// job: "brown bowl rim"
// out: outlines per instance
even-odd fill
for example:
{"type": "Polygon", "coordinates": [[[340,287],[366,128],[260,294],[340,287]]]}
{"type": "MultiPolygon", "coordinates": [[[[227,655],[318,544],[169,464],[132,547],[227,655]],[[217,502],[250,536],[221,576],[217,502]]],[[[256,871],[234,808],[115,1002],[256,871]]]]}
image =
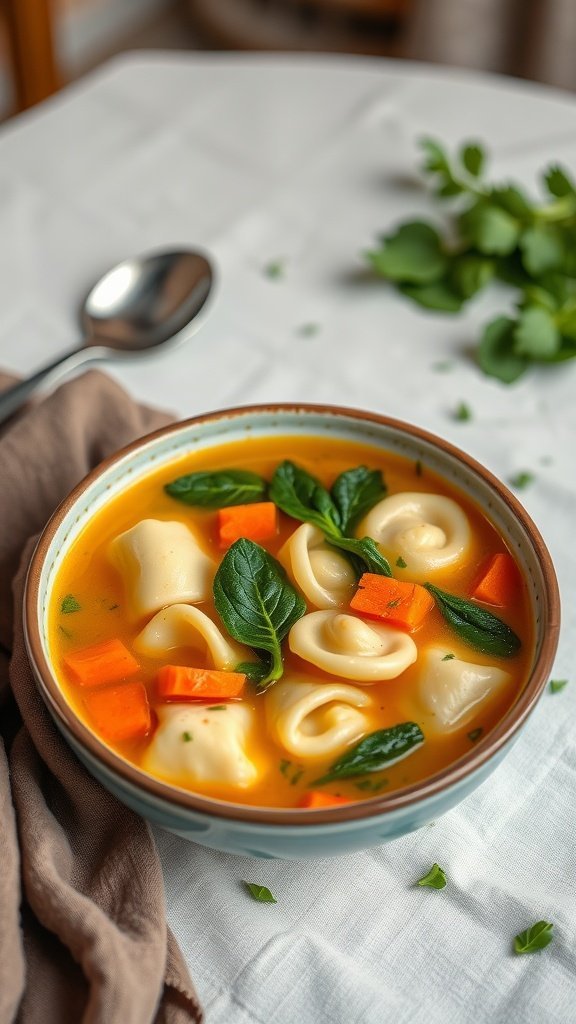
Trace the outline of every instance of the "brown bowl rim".
{"type": "Polygon", "coordinates": [[[442,438],[418,426],[374,412],[348,407],[310,403],[265,403],[217,410],[176,422],[140,437],[106,459],[85,476],[55,510],[42,532],[29,565],[24,594],[24,631],[28,654],[42,696],[52,712],[77,743],[114,775],[136,788],[181,810],[188,810],[218,818],[278,826],[299,826],[352,822],[404,809],[435,796],[473,774],[510,742],[534,708],[547,682],[556,651],[560,625],[560,600],[557,579],[550,555],[538,529],[519,501],[500,480],[474,458],[442,438]],[[546,624],[540,654],[522,693],[493,730],[468,753],[427,780],[393,792],[346,805],[319,810],[264,807],[222,801],[184,790],[154,778],[122,758],[93,734],[67,703],[42,649],[39,618],[37,612],[41,570],[54,534],[62,520],[88,487],[115,464],[138,449],[157,439],[201,424],[250,415],[300,413],[366,421],[397,430],[430,444],[458,460],[493,488],[519,521],[529,537],[541,568],[544,582],[544,599],[540,610],[546,624]]]}

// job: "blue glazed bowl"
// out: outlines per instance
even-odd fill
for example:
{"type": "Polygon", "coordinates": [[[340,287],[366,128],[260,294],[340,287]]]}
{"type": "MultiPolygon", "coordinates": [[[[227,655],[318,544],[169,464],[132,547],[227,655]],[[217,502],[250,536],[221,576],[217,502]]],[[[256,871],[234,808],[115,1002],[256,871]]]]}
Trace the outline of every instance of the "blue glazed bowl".
{"type": "Polygon", "coordinates": [[[139,440],[99,466],[65,500],[45,527],[30,565],[24,599],[25,636],[31,665],[41,694],[58,728],[89,771],[123,802],[150,821],[192,841],[226,852],[268,858],[326,857],[378,845],[419,828],[455,806],[485,780],[507,754],[547,683],[557,645],[560,619],[558,587],[550,556],[538,531],[516,498],[482,466],[450,444],[413,426],[363,411],[331,407],[277,405],[234,409],[205,415],[164,429],[139,440]],[[68,704],[52,665],[48,634],[48,613],[55,577],[67,551],[94,514],[125,488],[159,467],[187,453],[254,436],[280,436],[313,435],[370,444],[423,463],[463,491],[482,509],[515,553],[529,590],[534,640],[531,671],[527,683],[514,704],[496,726],[462,758],[423,782],[361,802],[318,810],[254,807],[209,798],[154,779],[114,752],[88,729],[68,704]]]}

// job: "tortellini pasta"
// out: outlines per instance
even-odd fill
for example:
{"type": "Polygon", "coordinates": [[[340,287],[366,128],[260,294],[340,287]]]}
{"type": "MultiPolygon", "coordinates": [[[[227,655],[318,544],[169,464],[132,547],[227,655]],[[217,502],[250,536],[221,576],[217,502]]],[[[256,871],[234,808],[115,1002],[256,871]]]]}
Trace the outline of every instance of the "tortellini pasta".
{"type": "Polygon", "coordinates": [[[159,725],[145,753],[142,764],[145,770],[170,782],[186,784],[215,783],[246,789],[256,782],[260,774],[257,766],[247,754],[249,736],[253,726],[253,710],[245,704],[228,704],[211,711],[208,705],[171,704],[158,706],[159,725]]]}
{"type": "Polygon", "coordinates": [[[422,663],[419,685],[420,699],[423,707],[433,715],[438,726],[447,731],[459,727],[467,721],[480,704],[486,701],[511,680],[511,674],[497,667],[471,663],[456,658],[446,657],[447,650],[430,646],[422,655],[422,663]]]}
{"type": "Polygon", "coordinates": [[[246,648],[225,637],[216,624],[201,609],[185,604],[174,604],[158,612],[133,641],[135,650],[150,657],[157,657],[174,648],[191,647],[197,650],[218,670],[232,670],[241,662],[253,659],[253,654],[246,648]]]}
{"type": "Polygon", "coordinates": [[[202,549],[190,529],[181,522],[150,519],[144,519],[112,541],[109,548],[109,557],[123,577],[132,617],[138,619],[156,612],[161,608],[179,602],[199,602],[205,600],[210,594],[215,568],[214,564],[202,549]]]}
{"type": "Polygon", "coordinates": [[[379,623],[367,622],[352,615],[334,611],[323,610],[307,614],[296,622],[289,633],[289,647],[295,654],[330,674],[365,682],[373,682],[396,678],[417,659],[417,648],[411,637],[400,631],[379,623]]]}
{"type": "Polygon", "coordinates": [[[304,522],[291,536],[283,547],[279,555],[280,560],[287,566],[296,583],[308,601],[317,607],[323,609],[340,606],[348,603],[354,592],[356,584],[356,578],[353,568],[343,555],[327,544],[321,530],[310,524],[304,522]]]}
{"type": "Polygon", "coordinates": [[[361,738],[369,730],[369,717],[359,709],[368,707],[371,703],[370,697],[360,689],[343,683],[322,683],[285,680],[275,685],[266,695],[266,715],[270,733],[289,753],[298,758],[311,758],[337,755],[349,744],[361,738]]]}
{"type": "Polygon", "coordinates": [[[471,531],[467,516],[454,500],[445,496],[416,492],[403,492],[383,499],[371,510],[360,524],[357,531],[358,536],[371,536],[386,554],[394,559],[399,556],[405,560],[410,576],[416,576],[446,568],[458,562],[466,552],[471,540],[471,531]]]}

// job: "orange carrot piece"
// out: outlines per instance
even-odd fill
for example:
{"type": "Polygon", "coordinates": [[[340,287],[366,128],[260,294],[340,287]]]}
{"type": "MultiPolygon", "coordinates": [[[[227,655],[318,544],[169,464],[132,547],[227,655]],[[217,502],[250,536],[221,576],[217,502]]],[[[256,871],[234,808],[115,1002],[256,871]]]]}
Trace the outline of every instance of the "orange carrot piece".
{"type": "Polygon", "coordinates": [[[490,557],[483,566],[471,594],[473,599],[486,603],[499,606],[508,606],[512,604],[517,596],[520,588],[520,576],[519,571],[511,555],[506,552],[500,552],[490,557]]]}
{"type": "Polygon", "coordinates": [[[349,804],[351,801],[345,798],[322,792],[311,790],[304,795],[299,802],[298,806],[302,808],[317,809],[345,804],[349,804]]]}
{"type": "Polygon", "coordinates": [[[427,614],[434,606],[434,599],[423,586],[371,573],[364,573],[359,582],[359,587],[350,604],[351,608],[367,617],[381,620],[392,626],[411,632],[418,628],[427,614]]]}
{"type": "Polygon", "coordinates": [[[87,648],[67,653],[63,660],[75,680],[80,686],[90,688],[120,681],[136,673],[139,669],[139,664],[122,642],[116,638],[87,648]]]}
{"type": "Polygon", "coordinates": [[[159,696],[164,699],[193,699],[210,700],[236,697],[240,695],[246,682],[246,674],[233,672],[172,665],[166,665],[161,668],[157,676],[157,688],[159,696]]]}
{"type": "Polygon", "coordinates": [[[219,546],[224,549],[228,548],[238,539],[245,538],[258,543],[273,538],[278,533],[278,521],[277,508],[273,502],[262,502],[250,504],[231,506],[220,509],[218,513],[219,546]]]}
{"type": "Polygon", "coordinates": [[[97,733],[106,740],[115,741],[134,739],[145,736],[151,729],[151,715],[146,690],[142,682],[131,682],[120,686],[99,690],[85,694],[84,703],[97,733]]]}

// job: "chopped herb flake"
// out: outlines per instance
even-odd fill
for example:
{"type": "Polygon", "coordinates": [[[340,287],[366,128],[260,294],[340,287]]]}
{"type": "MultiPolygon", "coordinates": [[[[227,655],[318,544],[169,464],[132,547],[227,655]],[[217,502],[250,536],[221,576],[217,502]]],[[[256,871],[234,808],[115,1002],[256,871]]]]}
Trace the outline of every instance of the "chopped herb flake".
{"type": "Polygon", "coordinates": [[[473,743],[477,742],[483,733],[483,727],[478,727],[467,734],[469,740],[473,743]]]}
{"type": "Polygon", "coordinates": [[[550,693],[555,694],[561,692],[568,684],[568,679],[563,679],[559,680],[550,680],[549,685],[550,693]]]}
{"type": "Polygon", "coordinates": [[[451,660],[455,658],[455,655],[452,653],[447,653],[442,659],[442,661],[446,661],[451,660]]]}
{"type": "Polygon", "coordinates": [[[417,476],[422,476],[423,470],[422,462],[418,459],[415,463],[415,472],[417,476]]]}
{"type": "Polygon", "coordinates": [[[65,627],[60,624],[58,628],[61,633],[67,638],[65,639],[71,640],[73,636],[71,632],[66,629],[65,627]]]}
{"type": "Polygon", "coordinates": [[[61,605],[61,614],[68,614],[76,612],[81,610],[81,606],[77,599],[72,594],[68,594],[63,598],[61,605]]]}
{"type": "Polygon", "coordinates": [[[395,563],[397,567],[403,569],[407,568],[407,564],[403,558],[402,556],[399,556],[395,563]]]}
{"type": "Polygon", "coordinates": [[[209,711],[220,710],[226,710],[226,706],[225,704],[222,704],[218,705],[210,706],[206,709],[209,711]]]}
{"type": "Polygon", "coordinates": [[[290,780],[290,785],[296,785],[304,773],[304,768],[297,770],[294,774],[290,780]]]}
{"type": "Polygon", "coordinates": [[[193,739],[192,735],[189,731],[185,731],[184,733],[183,731],[182,738],[183,742],[189,742],[193,739]]]}
{"type": "Polygon", "coordinates": [[[115,610],[119,608],[119,604],[117,603],[116,603],[109,606],[108,610],[111,611],[115,610]]]}
{"type": "Polygon", "coordinates": [[[469,406],[464,402],[460,402],[454,411],[453,418],[458,421],[463,422],[468,421],[472,419],[472,412],[469,406]]]}
{"type": "Polygon", "coordinates": [[[397,607],[400,603],[401,598],[397,598],[397,599],[387,602],[387,607],[389,608],[393,608],[397,607]]]}
{"type": "Polygon", "coordinates": [[[429,887],[437,890],[442,889],[447,886],[447,881],[445,871],[435,862],[430,870],[430,871],[417,881],[417,885],[423,887],[429,887]]]}
{"type": "Polygon", "coordinates": [[[250,894],[255,901],[267,903],[275,903],[277,902],[270,890],[266,887],[252,882],[245,881],[243,883],[250,894]]]}
{"type": "Polygon", "coordinates": [[[284,273],[284,263],[280,260],[273,260],[266,264],[263,269],[263,272],[265,276],[272,280],[281,278],[284,273]]]}
{"type": "Polygon", "coordinates": [[[432,369],[436,372],[442,373],[451,371],[453,368],[453,363],[447,360],[445,361],[438,361],[432,365],[432,369]]]}
{"type": "Polygon", "coordinates": [[[373,781],[369,779],[364,779],[354,784],[357,789],[362,791],[377,792],[389,784],[388,779],[375,780],[373,781]]]}
{"type": "Polygon", "coordinates": [[[517,954],[523,954],[535,952],[544,948],[551,942],[553,938],[552,934],[553,924],[545,921],[539,921],[529,928],[515,936],[514,943],[514,949],[517,954]]]}
{"type": "Polygon", "coordinates": [[[297,333],[302,337],[312,337],[319,333],[320,329],[320,325],[317,323],[311,323],[305,323],[299,326],[297,333]]]}
{"type": "Polygon", "coordinates": [[[533,483],[535,478],[533,473],[529,471],[521,471],[510,478],[509,482],[512,487],[519,490],[524,489],[533,483]]]}
{"type": "Polygon", "coordinates": [[[279,765],[279,770],[281,774],[286,775],[287,771],[291,765],[292,761],[285,759],[281,759],[279,765]]]}

